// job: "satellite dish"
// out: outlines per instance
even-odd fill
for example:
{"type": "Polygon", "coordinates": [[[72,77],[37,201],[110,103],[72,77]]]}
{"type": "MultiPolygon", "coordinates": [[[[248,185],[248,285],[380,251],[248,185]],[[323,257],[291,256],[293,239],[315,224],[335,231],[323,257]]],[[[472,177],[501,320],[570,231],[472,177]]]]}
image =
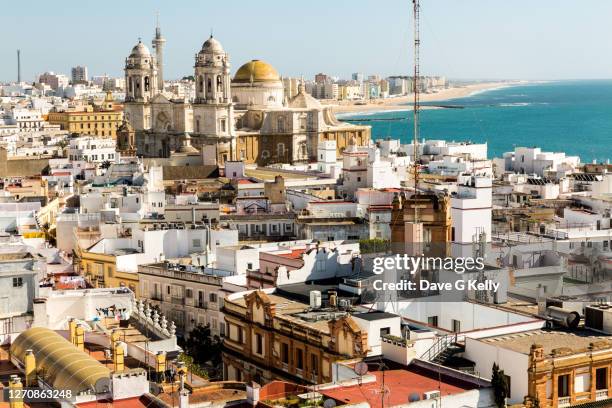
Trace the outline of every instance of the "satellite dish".
{"type": "Polygon", "coordinates": [[[336,403],[335,400],[330,398],[330,399],[325,400],[323,405],[324,407],[325,408],[334,408],[336,407],[336,403]]]}
{"type": "Polygon", "coordinates": [[[420,400],[420,395],[417,393],[411,393],[409,396],[409,402],[415,402],[420,400]]]}
{"type": "Polygon", "coordinates": [[[362,361],[355,364],[354,369],[355,373],[359,375],[360,376],[362,376],[368,373],[368,364],[362,361]]]}

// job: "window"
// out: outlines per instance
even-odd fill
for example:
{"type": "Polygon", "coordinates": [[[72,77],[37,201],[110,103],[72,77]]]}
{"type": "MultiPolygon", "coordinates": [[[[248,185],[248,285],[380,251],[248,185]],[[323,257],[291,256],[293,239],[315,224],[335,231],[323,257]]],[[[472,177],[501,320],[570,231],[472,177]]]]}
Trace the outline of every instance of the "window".
{"type": "Polygon", "coordinates": [[[13,280],[13,287],[22,287],[23,285],[23,278],[21,277],[14,277],[13,280]]]}
{"type": "Polygon", "coordinates": [[[255,344],[256,350],[254,351],[258,354],[263,355],[263,338],[261,334],[257,333],[255,335],[256,339],[255,344]]]}
{"type": "Polygon", "coordinates": [[[301,349],[297,349],[296,352],[296,368],[301,370],[302,369],[304,368],[303,354],[303,350],[301,349]]]}
{"type": "Polygon", "coordinates": [[[596,369],[596,390],[601,390],[608,389],[608,369],[605,367],[601,368],[596,369]]]}
{"type": "Polygon", "coordinates": [[[241,344],[245,343],[244,342],[243,333],[243,329],[240,327],[238,327],[238,342],[241,344]]]}
{"type": "Polygon", "coordinates": [[[558,387],[557,385],[558,393],[558,397],[568,397],[569,395],[569,374],[565,374],[567,375],[562,375],[558,377],[558,387]]]}
{"type": "Polygon", "coordinates": [[[221,119],[221,127],[220,125],[221,129],[221,132],[226,132],[226,121],[225,119],[221,119]]]}
{"type": "Polygon", "coordinates": [[[451,230],[451,241],[453,241],[454,243],[455,239],[455,227],[452,227],[451,230]]]}
{"type": "Polygon", "coordinates": [[[312,374],[314,375],[318,375],[318,356],[315,354],[311,354],[311,362],[310,366],[312,374]]]}
{"type": "Polygon", "coordinates": [[[387,335],[391,334],[390,333],[390,328],[388,327],[384,327],[386,328],[381,328],[380,331],[380,335],[381,337],[387,335]]]}
{"type": "Polygon", "coordinates": [[[188,288],[187,287],[185,294],[186,292],[186,298],[192,298],[193,294],[193,293],[192,289],[188,288]]]}
{"type": "Polygon", "coordinates": [[[170,295],[171,293],[171,286],[169,285],[166,286],[167,290],[167,294],[170,295]]]}
{"type": "Polygon", "coordinates": [[[357,182],[361,182],[361,177],[357,177],[357,182]]]}
{"type": "Polygon", "coordinates": [[[290,363],[289,362],[289,345],[286,343],[281,343],[281,361],[286,364],[290,363]]]}
{"type": "Polygon", "coordinates": [[[212,302],[217,302],[217,294],[215,293],[210,293],[209,296],[209,301],[212,302]]]}
{"type": "Polygon", "coordinates": [[[438,327],[438,316],[431,316],[429,317],[428,318],[428,323],[429,325],[434,327],[438,327]]]}
{"type": "Polygon", "coordinates": [[[192,245],[193,247],[197,247],[197,248],[201,247],[201,240],[199,239],[193,239],[192,241],[192,245]]]}
{"type": "Polygon", "coordinates": [[[452,331],[456,333],[460,332],[461,330],[461,322],[458,320],[452,319],[452,331]]]}
{"type": "Polygon", "coordinates": [[[248,270],[252,270],[253,268],[253,264],[251,263],[247,263],[247,268],[248,270]]]}

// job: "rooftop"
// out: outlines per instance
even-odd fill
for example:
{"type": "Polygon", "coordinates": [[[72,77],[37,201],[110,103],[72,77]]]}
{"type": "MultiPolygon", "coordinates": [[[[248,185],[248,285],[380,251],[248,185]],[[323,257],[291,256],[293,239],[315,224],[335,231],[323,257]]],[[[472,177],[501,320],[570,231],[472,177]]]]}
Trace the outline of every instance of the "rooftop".
{"type": "Polygon", "coordinates": [[[367,312],[363,313],[355,314],[353,316],[360,319],[369,321],[373,321],[392,318],[400,317],[401,316],[395,314],[386,312],[378,311],[370,311],[372,312],[367,312]]]}
{"type": "Polygon", "coordinates": [[[488,337],[481,340],[486,343],[494,345],[520,353],[528,355],[533,344],[537,344],[543,347],[545,355],[550,355],[554,349],[563,348],[569,348],[575,353],[587,351],[591,343],[604,342],[608,342],[609,348],[612,348],[612,341],[609,336],[605,336],[600,333],[585,329],[573,331],[549,330],[542,329],[505,335],[488,337]]]}
{"type": "MultiPolygon", "coordinates": [[[[387,393],[384,397],[385,405],[390,406],[404,405],[408,403],[408,399],[411,394],[418,394],[421,399],[424,393],[430,391],[440,391],[443,396],[460,393],[469,390],[469,388],[440,381],[431,374],[418,369],[410,368],[384,371],[384,387],[387,393]]],[[[368,374],[376,376],[376,381],[363,384],[318,391],[326,397],[334,399],[343,405],[356,404],[367,402],[371,408],[382,408],[382,399],[381,390],[383,382],[383,371],[373,371],[368,374]]]]}

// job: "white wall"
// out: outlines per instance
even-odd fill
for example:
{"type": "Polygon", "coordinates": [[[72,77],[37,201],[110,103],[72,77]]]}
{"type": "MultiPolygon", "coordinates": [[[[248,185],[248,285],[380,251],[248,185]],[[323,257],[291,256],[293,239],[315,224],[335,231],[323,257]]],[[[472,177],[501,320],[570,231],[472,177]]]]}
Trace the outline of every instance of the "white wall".
{"type": "Polygon", "coordinates": [[[528,392],[528,364],[529,360],[528,355],[513,351],[474,339],[466,338],[466,350],[463,357],[468,359],[476,363],[475,369],[478,376],[491,380],[493,362],[497,363],[501,369],[511,378],[510,383],[511,386],[509,402],[512,404],[517,403],[521,403],[528,392]]]}

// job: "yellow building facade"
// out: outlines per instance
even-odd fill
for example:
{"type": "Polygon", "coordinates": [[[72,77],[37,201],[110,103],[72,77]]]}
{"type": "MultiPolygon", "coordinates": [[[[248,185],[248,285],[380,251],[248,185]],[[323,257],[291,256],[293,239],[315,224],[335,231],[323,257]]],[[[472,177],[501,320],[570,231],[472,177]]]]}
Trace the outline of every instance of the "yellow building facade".
{"type": "Polygon", "coordinates": [[[96,107],[89,105],[78,108],[73,108],[60,112],[49,112],[47,121],[51,124],[59,125],[61,129],[73,133],[116,138],[117,130],[123,121],[123,108],[113,103],[108,95],[102,106],[96,107]]]}
{"type": "Polygon", "coordinates": [[[117,271],[116,264],[116,258],[114,255],[102,254],[85,251],[81,251],[79,265],[81,275],[93,286],[97,288],[104,288],[127,287],[139,297],[138,288],[138,274],[136,273],[117,271]]]}

